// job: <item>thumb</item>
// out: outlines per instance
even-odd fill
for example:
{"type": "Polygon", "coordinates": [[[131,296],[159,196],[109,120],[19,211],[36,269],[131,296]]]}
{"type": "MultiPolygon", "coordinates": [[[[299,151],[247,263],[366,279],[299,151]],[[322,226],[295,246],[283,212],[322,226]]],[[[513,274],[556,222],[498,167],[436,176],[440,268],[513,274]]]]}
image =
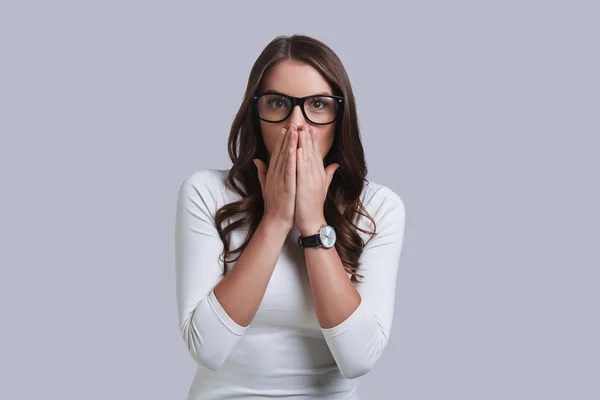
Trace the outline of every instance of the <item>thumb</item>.
{"type": "Polygon", "coordinates": [[[336,163],[331,163],[326,169],[326,175],[327,177],[326,186],[327,191],[333,178],[335,172],[340,166],[340,165],[336,163]]]}
{"type": "Polygon", "coordinates": [[[266,165],[259,159],[253,159],[253,161],[257,169],[257,173],[261,188],[264,192],[265,179],[266,171],[266,165]]]}

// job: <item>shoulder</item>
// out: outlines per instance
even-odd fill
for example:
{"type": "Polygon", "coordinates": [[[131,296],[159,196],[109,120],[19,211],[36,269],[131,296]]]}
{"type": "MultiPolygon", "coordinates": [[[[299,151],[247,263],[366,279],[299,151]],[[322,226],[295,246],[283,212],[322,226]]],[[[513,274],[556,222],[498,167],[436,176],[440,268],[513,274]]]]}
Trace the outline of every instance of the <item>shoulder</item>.
{"type": "MultiPolygon", "coordinates": [[[[371,181],[367,181],[361,194],[361,200],[365,209],[369,215],[375,222],[378,231],[394,225],[399,229],[403,229],[405,222],[405,207],[404,202],[400,195],[389,186],[371,181]]],[[[359,227],[370,231],[373,230],[373,224],[369,218],[359,215],[359,227]]],[[[370,236],[359,231],[360,235],[366,239],[370,236]]]]}
{"type": "Polygon", "coordinates": [[[388,186],[378,183],[372,181],[368,181],[365,186],[361,195],[361,200],[366,209],[370,212],[377,213],[381,213],[382,210],[388,210],[401,209],[404,213],[405,207],[404,202],[399,194],[388,186]]]}
{"type": "Polygon", "coordinates": [[[218,186],[220,182],[225,180],[227,170],[215,169],[202,169],[194,171],[183,178],[183,179],[180,183],[180,187],[184,185],[188,185],[213,186],[218,186]]]}
{"type": "Polygon", "coordinates": [[[194,171],[184,177],[179,184],[179,196],[182,197],[200,198],[204,202],[209,203],[216,203],[221,198],[225,188],[226,177],[228,170],[216,169],[203,169],[194,171]]]}

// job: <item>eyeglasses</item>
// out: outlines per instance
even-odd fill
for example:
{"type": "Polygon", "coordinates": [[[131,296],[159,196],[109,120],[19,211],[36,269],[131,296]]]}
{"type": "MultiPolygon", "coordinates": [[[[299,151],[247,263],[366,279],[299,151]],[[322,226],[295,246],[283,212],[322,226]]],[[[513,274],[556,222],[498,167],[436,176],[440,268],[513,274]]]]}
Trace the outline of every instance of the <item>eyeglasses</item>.
{"type": "Polygon", "coordinates": [[[255,93],[252,100],[256,102],[256,107],[259,118],[266,122],[275,123],[283,121],[289,117],[296,105],[299,105],[305,118],[313,124],[324,125],[333,123],[342,109],[343,101],[343,97],[330,95],[313,95],[300,98],[278,93],[267,92],[265,93],[255,93]]]}

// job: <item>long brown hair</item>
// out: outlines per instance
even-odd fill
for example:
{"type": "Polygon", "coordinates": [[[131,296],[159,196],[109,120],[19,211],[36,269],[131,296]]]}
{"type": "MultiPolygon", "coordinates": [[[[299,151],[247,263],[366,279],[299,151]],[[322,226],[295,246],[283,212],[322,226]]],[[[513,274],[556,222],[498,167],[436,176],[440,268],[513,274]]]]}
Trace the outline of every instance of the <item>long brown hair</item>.
{"type": "Polygon", "coordinates": [[[351,274],[351,282],[357,282],[357,277],[365,278],[356,272],[360,266],[359,259],[365,244],[356,230],[372,235],[376,232],[365,231],[353,222],[359,214],[368,218],[376,229],[374,220],[369,216],[360,199],[366,179],[367,169],[359,129],[355,101],[349,78],[342,63],[336,54],[323,42],[305,35],[282,36],[272,40],[260,54],[251,70],[243,101],[232,124],[228,141],[228,153],[233,164],[225,182],[241,195],[241,200],[224,205],[216,213],[216,226],[224,246],[222,254],[224,263],[237,261],[238,257],[227,262],[226,258],[245,249],[261,220],[264,210],[264,204],[256,167],[252,160],[259,157],[267,166],[268,154],[262,136],[259,121],[255,111],[252,96],[259,87],[262,77],[269,68],[282,60],[294,60],[306,63],[317,69],[333,88],[333,94],[344,96],[343,109],[336,124],[334,141],[330,150],[323,160],[325,166],[334,162],[340,165],[333,176],[324,205],[324,216],[328,224],[335,228],[337,237],[335,247],[347,273],[351,274]],[[248,226],[248,233],[242,245],[233,251],[229,249],[228,233],[243,226],[248,226]],[[222,229],[222,223],[238,214],[244,215],[222,229]]]}

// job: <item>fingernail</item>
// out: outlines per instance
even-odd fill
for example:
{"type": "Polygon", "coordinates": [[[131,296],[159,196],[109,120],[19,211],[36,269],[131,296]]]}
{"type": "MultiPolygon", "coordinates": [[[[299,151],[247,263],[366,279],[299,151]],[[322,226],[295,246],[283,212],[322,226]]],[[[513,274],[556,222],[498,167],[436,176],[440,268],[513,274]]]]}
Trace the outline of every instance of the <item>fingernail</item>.
{"type": "Polygon", "coordinates": [[[282,128],[281,133],[281,134],[285,134],[286,130],[286,128],[282,128]]]}

